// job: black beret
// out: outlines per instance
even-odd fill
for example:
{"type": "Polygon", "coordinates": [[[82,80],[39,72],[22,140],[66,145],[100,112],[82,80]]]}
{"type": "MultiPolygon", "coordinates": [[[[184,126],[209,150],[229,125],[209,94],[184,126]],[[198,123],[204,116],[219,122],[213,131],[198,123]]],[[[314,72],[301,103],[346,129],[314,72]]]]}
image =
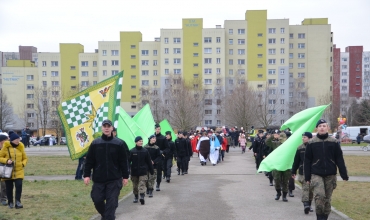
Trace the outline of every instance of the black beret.
{"type": "Polygon", "coordinates": [[[156,125],[155,123],[155,128],[157,128],[161,126],[157,123],[156,125]]]}
{"type": "Polygon", "coordinates": [[[141,140],[143,140],[141,136],[137,136],[135,139],[135,143],[141,140]]]}
{"type": "Polygon", "coordinates": [[[165,134],[168,135],[172,136],[171,131],[166,131],[165,134]]]}
{"type": "Polygon", "coordinates": [[[305,132],[301,135],[304,136],[305,136],[309,138],[312,138],[312,133],[310,132],[305,132]]]}
{"type": "Polygon", "coordinates": [[[264,131],[262,130],[258,130],[259,135],[260,133],[264,133],[264,131]]]}
{"type": "Polygon", "coordinates": [[[324,119],[321,119],[317,122],[316,127],[317,128],[320,124],[327,123],[324,119]]]}

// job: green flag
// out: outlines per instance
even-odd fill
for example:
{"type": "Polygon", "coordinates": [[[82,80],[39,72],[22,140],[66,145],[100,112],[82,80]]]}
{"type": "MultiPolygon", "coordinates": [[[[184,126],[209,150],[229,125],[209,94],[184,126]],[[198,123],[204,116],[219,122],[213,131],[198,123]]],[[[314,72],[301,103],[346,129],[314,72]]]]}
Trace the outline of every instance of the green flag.
{"type": "Polygon", "coordinates": [[[286,141],[266,157],[261,163],[257,172],[266,171],[268,172],[273,170],[284,171],[292,168],[294,158],[297,148],[302,142],[302,134],[307,131],[311,133],[314,129],[318,120],[320,119],[324,111],[329,105],[322,105],[304,110],[294,115],[281,126],[280,130],[284,130],[289,127],[293,133],[286,141]]]}
{"type": "MultiPolygon", "coordinates": [[[[152,114],[150,108],[149,104],[147,104],[132,118],[134,122],[135,121],[138,127],[141,128],[142,132],[148,137],[153,134],[154,134],[155,122],[152,114]]],[[[147,143],[144,140],[145,144],[147,143]]]]}
{"type": "Polygon", "coordinates": [[[168,119],[165,119],[159,123],[161,128],[161,132],[164,136],[166,131],[170,131],[172,135],[171,134],[172,138],[172,141],[175,141],[176,140],[176,136],[174,131],[173,130],[171,126],[167,120],[168,119]]]}

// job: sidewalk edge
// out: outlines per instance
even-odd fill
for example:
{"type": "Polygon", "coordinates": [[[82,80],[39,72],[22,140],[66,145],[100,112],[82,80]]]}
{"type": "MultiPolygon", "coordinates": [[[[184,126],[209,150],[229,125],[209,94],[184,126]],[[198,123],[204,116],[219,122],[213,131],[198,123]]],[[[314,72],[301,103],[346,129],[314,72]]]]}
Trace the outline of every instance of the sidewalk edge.
{"type": "MultiPolygon", "coordinates": [[[[350,217],[341,212],[335,208],[336,207],[331,206],[331,210],[341,217],[345,220],[352,220],[350,217]]],[[[302,190],[302,187],[299,185],[295,183],[295,186],[301,190],[302,190]]]]}

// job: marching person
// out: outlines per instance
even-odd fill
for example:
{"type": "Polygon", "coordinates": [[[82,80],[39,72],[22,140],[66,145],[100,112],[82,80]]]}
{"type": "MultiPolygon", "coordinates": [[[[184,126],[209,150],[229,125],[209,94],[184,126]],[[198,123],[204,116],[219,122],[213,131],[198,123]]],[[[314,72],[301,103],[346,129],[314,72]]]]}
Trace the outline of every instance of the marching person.
{"type": "Polygon", "coordinates": [[[15,209],[23,208],[21,201],[22,188],[24,176],[24,167],[26,166],[28,159],[24,149],[25,147],[21,141],[19,136],[14,132],[9,132],[9,141],[5,141],[2,148],[0,152],[0,163],[7,164],[13,164],[13,168],[11,178],[5,180],[7,198],[8,200],[8,208],[14,208],[13,194],[13,190],[15,185],[15,209]]]}
{"type": "MultiPolygon", "coordinates": [[[[156,124],[155,127],[155,131],[156,141],[155,145],[157,145],[158,146],[160,150],[160,154],[166,156],[165,153],[167,148],[169,147],[168,142],[165,136],[161,134],[161,128],[159,124],[156,124]]],[[[160,191],[160,184],[162,179],[162,175],[164,176],[166,173],[166,166],[164,166],[164,157],[162,157],[162,159],[158,161],[157,168],[157,180],[156,191],[160,191]],[[163,175],[162,173],[163,171],[163,175]]]]}
{"type": "Polygon", "coordinates": [[[308,132],[304,132],[302,135],[302,139],[303,143],[297,149],[294,160],[292,170],[292,178],[295,179],[297,171],[298,169],[298,180],[302,185],[302,202],[304,206],[304,213],[307,214],[310,212],[314,212],[311,206],[313,197],[312,187],[311,189],[304,179],[303,168],[305,154],[306,146],[307,146],[309,141],[312,137],[312,133],[308,132]]]}
{"type": "MultiPolygon", "coordinates": [[[[277,194],[275,198],[275,200],[279,200],[281,195],[281,191],[283,191],[283,196],[282,200],[285,202],[288,202],[287,197],[289,186],[289,178],[291,178],[291,170],[289,169],[290,170],[281,171],[277,170],[273,170],[272,173],[275,184],[275,188],[277,192],[277,194]]],[[[276,130],[274,134],[271,136],[267,136],[266,144],[271,150],[271,152],[275,150],[277,148],[286,140],[286,136],[284,132],[280,133],[280,131],[276,130]]]]}
{"type": "Polygon", "coordinates": [[[197,144],[197,149],[199,152],[199,157],[201,165],[206,165],[207,159],[209,155],[210,151],[210,140],[208,136],[207,138],[207,133],[205,132],[203,132],[202,135],[199,140],[197,144]]]}
{"type": "Polygon", "coordinates": [[[222,133],[221,132],[220,136],[223,137],[223,142],[221,146],[221,161],[224,161],[225,153],[225,152],[228,148],[228,139],[224,137],[224,134],[222,133]]]}
{"type": "Polygon", "coordinates": [[[140,193],[140,202],[142,206],[146,203],[144,199],[146,190],[146,183],[148,179],[148,170],[151,175],[154,175],[153,163],[151,159],[148,151],[143,146],[143,141],[141,136],[137,136],[135,139],[135,147],[130,150],[129,162],[131,165],[131,177],[133,188],[134,199],[133,203],[138,203],[138,197],[140,193]]]}
{"type": "Polygon", "coordinates": [[[165,164],[166,168],[165,171],[166,181],[168,183],[170,183],[171,175],[171,171],[173,158],[175,158],[177,157],[175,145],[173,141],[172,140],[172,135],[171,131],[166,131],[165,134],[166,134],[166,138],[168,142],[169,146],[165,151],[165,164]]]}
{"type": "MultiPolygon", "coordinates": [[[[263,130],[259,130],[257,135],[253,142],[252,141],[252,146],[251,145],[250,150],[252,147],[253,151],[254,155],[256,159],[256,168],[258,171],[259,166],[263,159],[267,156],[266,151],[266,147],[264,137],[264,132],[263,130]]],[[[272,182],[272,181],[273,180],[269,181],[272,182]]]]}
{"type": "Polygon", "coordinates": [[[178,175],[180,175],[180,171],[182,176],[183,175],[185,174],[186,165],[188,158],[187,160],[188,150],[188,144],[186,140],[184,139],[183,132],[181,131],[178,132],[178,137],[175,141],[175,145],[177,156],[178,175]]]}
{"type": "Polygon", "coordinates": [[[159,147],[155,145],[156,139],[155,135],[151,135],[149,138],[148,144],[143,147],[148,151],[153,165],[154,173],[155,174],[148,174],[148,180],[146,184],[147,190],[147,194],[149,194],[149,198],[153,197],[153,189],[157,175],[157,165],[159,160],[162,160],[162,156],[160,153],[159,147]]]}
{"type": "MultiPolygon", "coordinates": [[[[0,200],[2,205],[5,206],[9,203],[7,203],[6,188],[5,179],[2,180],[0,176],[0,200]]],[[[9,138],[7,133],[0,133],[0,150],[2,149],[3,145],[9,138]]]]}
{"type": "Polygon", "coordinates": [[[191,158],[193,154],[192,150],[191,141],[188,136],[188,134],[189,133],[185,132],[183,133],[184,137],[185,141],[186,139],[187,145],[187,154],[186,158],[185,169],[184,167],[185,171],[184,174],[188,174],[188,171],[190,159],[191,158]]]}
{"type": "Polygon", "coordinates": [[[209,155],[210,160],[214,167],[218,163],[219,153],[219,149],[221,146],[217,137],[215,134],[212,134],[210,138],[210,157],[209,155]]]}
{"type": "Polygon", "coordinates": [[[304,170],[305,180],[313,189],[313,195],[315,199],[315,206],[317,218],[319,220],[323,220],[327,219],[331,211],[331,198],[333,191],[337,186],[336,182],[337,166],[341,177],[344,181],[348,181],[347,171],[341,148],[337,140],[329,136],[328,133],[329,128],[327,123],[324,119],[320,119],[316,124],[317,132],[317,136],[311,139],[306,147],[304,163],[304,170]]]}
{"type": "Polygon", "coordinates": [[[112,122],[107,119],[102,122],[102,136],[94,140],[91,144],[86,156],[84,171],[84,182],[86,186],[90,183],[91,171],[93,169],[93,184],[91,193],[91,197],[94,203],[96,209],[102,217],[104,219],[115,219],[115,212],[118,205],[118,198],[123,185],[126,186],[128,182],[127,156],[124,147],[125,142],[117,138],[113,137],[112,133],[113,127],[112,122]]]}

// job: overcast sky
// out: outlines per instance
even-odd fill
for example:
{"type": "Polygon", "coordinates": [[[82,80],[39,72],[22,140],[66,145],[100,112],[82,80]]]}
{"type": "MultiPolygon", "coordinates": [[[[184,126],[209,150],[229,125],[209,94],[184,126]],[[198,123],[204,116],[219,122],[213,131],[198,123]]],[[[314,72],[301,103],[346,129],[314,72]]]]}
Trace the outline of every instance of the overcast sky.
{"type": "Polygon", "coordinates": [[[212,28],[219,24],[223,26],[225,20],[244,20],[246,10],[255,10],[268,9],[268,19],[276,19],[289,18],[292,25],[299,24],[305,18],[328,18],[334,33],[334,43],[343,51],[346,46],[364,45],[364,51],[370,51],[370,0],[364,0],[238,0],[156,0],[0,0],[0,51],[7,52],[18,51],[18,45],[38,47],[38,52],[59,52],[59,43],[81,43],[84,47],[86,52],[93,52],[98,46],[98,41],[119,41],[119,31],[140,31],[143,35],[143,41],[153,41],[155,37],[159,37],[161,28],[181,28],[183,18],[203,18],[203,28],[212,28]]]}

